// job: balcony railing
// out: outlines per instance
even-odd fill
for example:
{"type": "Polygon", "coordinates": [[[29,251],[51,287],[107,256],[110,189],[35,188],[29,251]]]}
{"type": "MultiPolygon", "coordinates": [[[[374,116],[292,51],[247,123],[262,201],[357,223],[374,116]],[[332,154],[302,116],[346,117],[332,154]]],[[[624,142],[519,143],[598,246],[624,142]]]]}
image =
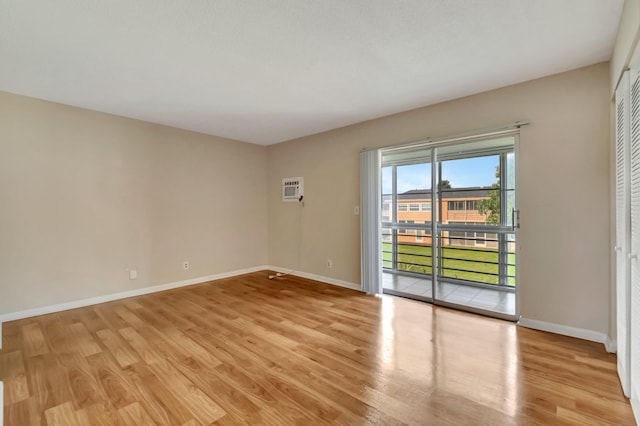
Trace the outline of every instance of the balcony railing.
{"type": "MultiPolygon", "coordinates": [[[[437,240],[436,272],[439,281],[457,282],[462,284],[498,287],[506,289],[514,288],[516,284],[516,273],[515,233],[502,229],[490,229],[471,225],[454,227],[438,231],[437,240]]],[[[384,269],[396,272],[408,272],[427,276],[431,279],[433,264],[433,250],[432,237],[424,227],[408,227],[403,224],[401,228],[387,228],[383,230],[382,256],[384,269]]]]}

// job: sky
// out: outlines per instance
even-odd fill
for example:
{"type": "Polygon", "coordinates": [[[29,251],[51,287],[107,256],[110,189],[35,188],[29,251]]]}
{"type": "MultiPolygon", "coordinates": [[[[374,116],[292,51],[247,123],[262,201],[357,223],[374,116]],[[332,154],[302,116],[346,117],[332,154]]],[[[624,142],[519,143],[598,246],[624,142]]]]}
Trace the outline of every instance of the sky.
{"type": "MultiPolygon", "coordinates": [[[[442,162],[443,166],[442,175],[443,180],[449,180],[453,188],[485,186],[490,186],[496,182],[495,172],[499,161],[499,156],[487,156],[485,157],[479,157],[447,161],[442,162]]],[[[431,163],[424,163],[415,165],[399,166],[397,170],[398,186],[398,193],[402,193],[414,189],[430,189],[431,173],[431,163]]],[[[391,167],[384,167],[382,170],[382,188],[383,194],[390,194],[392,182],[391,175],[391,167]]]]}

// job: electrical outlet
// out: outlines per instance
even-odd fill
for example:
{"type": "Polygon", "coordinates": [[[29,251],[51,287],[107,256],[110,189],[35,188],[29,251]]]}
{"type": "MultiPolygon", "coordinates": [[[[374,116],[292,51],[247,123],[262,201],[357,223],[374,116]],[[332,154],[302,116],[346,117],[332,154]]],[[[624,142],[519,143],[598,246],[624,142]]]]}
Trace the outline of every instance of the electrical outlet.
{"type": "Polygon", "coordinates": [[[331,259],[327,259],[327,268],[331,269],[333,265],[333,263],[331,259]]]}
{"type": "Polygon", "coordinates": [[[188,270],[190,267],[190,262],[188,261],[184,261],[183,264],[183,268],[184,270],[188,270]]]}

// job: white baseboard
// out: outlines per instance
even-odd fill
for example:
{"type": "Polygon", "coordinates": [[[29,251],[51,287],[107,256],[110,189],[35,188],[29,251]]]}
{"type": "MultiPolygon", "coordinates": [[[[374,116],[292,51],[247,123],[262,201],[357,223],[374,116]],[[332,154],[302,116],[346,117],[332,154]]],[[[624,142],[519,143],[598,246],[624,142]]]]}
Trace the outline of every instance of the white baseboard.
{"type": "Polygon", "coordinates": [[[275,266],[267,266],[268,269],[276,272],[285,273],[325,283],[348,288],[355,290],[362,291],[361,285],[345,281],[323,276],[307,273],[299,271],[295,271],[288,269],[275,266]]]}
{"type": "Polygon", "coordinates": [[[169,283],[100,296],[47,306],[0,315],[0,323],[36,316],[103,303],[116,300],[158,292],[201,283],[236,276],[268,269],[268,265],[249,268],[206,276],[175,282],[169,283]]]}
{"type": "Polygon", "coordinates": [[[597,332],[592,330],[579,328],[542,321],[524,318],[521,318],[517,324],[524,327],[553,333],[582,339],[600,343],[606,345],[608,341],[608,337],[606,333],[597,332]]]}
{"type": "Polygon", "coordinates": [[[611,337],[612,336],[607,336],[607,339],[605,343],[605,348],[608,353],[617,353],[617,341],[616,339],[611,337]]]}
{"type": "Polygon", "coordinates": [[[632,398],[630,402],[631,402],[632,411],[633,411],[637,425],[640,425],[640,400],[632,398]]]}

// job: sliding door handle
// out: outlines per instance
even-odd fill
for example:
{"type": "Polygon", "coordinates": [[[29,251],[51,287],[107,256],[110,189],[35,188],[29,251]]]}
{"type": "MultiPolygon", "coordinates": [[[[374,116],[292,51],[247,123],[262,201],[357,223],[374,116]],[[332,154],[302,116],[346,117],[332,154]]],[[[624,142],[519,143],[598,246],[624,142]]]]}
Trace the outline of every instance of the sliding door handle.
{"type": "Polygon", "coordinates": [[[614,251],[616,252],[620,252],[622,251],[622,247],[616,245],[615,247],[614,245],[614,251]]]}
{"type": "Polygon", "coordinates": [[[637,260],[637,254],[629,253],[628,255],[628,259],[631,260],[637,260]]]}
{"type": "Polygon", "coordinates": [[[520,228],[520,210],[518,210],[514,208],[512,208],[512,221],[511,227],[513,232],[514,231],[520,228]]]}

